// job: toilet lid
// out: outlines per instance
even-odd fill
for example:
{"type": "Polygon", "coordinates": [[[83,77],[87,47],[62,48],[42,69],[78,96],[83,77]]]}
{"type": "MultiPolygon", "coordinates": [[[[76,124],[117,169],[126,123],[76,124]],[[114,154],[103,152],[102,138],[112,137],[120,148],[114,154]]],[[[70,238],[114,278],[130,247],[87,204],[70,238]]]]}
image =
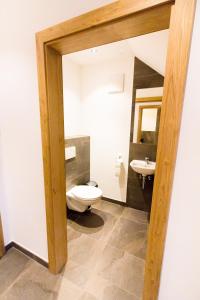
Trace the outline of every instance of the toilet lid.
{"type": "Polygon", "coordinates": [[[78,185],[80,186],[76,186],[71,189],[71,193],[76,197],[80,199],[86,200],[99,198],[100,197],[102,196],[102,192],[99,188],[91,186],[83,185],[78,185]]]}

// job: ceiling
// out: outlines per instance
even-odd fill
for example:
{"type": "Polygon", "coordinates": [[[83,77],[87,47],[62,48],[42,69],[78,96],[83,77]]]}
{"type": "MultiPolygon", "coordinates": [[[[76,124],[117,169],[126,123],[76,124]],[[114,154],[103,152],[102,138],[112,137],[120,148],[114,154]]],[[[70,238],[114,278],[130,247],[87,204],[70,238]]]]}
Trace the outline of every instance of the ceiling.
{"type": "Polygon", "coordinates": [[[93,64],[101,62],[106,60],[124,58],[128,56],[136,56],[150,66],[163,75],[165,71],[165,65],[167,49],[168,35],[168,30],[164,30],[162,31],[156,32],[141,36],[109,44],[97,47],[93,49],[89,49],[66,55],[69,59],[78,64],[82,65],[93,64]]]}

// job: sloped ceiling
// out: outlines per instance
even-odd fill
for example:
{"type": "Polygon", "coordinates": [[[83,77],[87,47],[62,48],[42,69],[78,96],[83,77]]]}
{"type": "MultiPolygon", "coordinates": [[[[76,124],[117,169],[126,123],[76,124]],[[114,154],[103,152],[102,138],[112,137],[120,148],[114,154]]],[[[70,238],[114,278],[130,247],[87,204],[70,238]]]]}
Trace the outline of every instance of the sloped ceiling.
{"type": "Polygon", "coordinates": [[[68,58],[78,64],[83,65],[98,63],[106,60],[113,59],[117,59],[129,56],[137,56],[141,60],[161,74],[164,75],[167,50],[168,36],[168,30],[164,30],[162,31],[156,32],[149,34],[118,42],[101,46],[94,49],[89,49],[67,55],[68,58]]]}

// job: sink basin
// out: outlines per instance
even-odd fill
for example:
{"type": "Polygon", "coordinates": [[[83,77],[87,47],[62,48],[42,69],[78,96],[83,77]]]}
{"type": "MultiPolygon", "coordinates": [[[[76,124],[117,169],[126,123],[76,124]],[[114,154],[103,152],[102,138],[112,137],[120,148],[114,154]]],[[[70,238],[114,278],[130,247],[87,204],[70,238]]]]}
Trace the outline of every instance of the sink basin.
{"type": "Polygon", "coordinates": [[[157,162],[150,161],[147,163],[146,161],[142,160],[135,160],[131,161],[130,165],[133,170],[138,173],[144,176],[151,175],[155,173],[156,163],[157,162]]]}

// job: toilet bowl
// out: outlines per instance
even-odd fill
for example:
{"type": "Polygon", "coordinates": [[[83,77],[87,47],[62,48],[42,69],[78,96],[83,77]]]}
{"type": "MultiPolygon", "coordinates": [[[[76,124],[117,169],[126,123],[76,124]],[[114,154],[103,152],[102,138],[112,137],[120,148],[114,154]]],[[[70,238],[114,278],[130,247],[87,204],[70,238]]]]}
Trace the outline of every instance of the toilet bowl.
{"type": "Polygon", "coordinates": [[[75,186],[68,191],[67,192],[66,194],[67,198],[67,205],[69,209],[74,210],[79,212],[83,212],[85,211],[91,206],[101,199],[102,195],[102,190],[96,187],[84,185],[77,185],[79,186],[75,186]]]}

